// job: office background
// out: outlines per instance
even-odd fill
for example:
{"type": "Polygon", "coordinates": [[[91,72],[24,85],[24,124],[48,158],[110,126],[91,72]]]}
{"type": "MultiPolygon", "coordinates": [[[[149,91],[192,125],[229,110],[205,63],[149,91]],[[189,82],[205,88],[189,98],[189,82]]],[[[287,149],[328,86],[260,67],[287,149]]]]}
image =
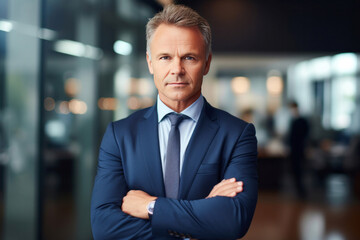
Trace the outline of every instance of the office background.
{"type": "MultiPolygon", "coordinates": [[[[203,94],[211,104],[255,124],[259,143],[259,171],[260,177],[259,202],[252,225],[245,239],[306,239],[347,240],[360,238],[360,233],[357,224],[360,214],[360,57],[360,27],[359,2],[354,0],[283,1],[240,0],[175,1],[192,7],[209,20],[213,33],[213,60],[211,69],[204,81],[203,94]],[[288,104],[292,99],[298,102],[301,114],[309,121],[310,129],[301,176],[307,195],[297,195],[294,173],[290,164],[288,138],[291,116],[288,104]]],[[[145,58],[145,27],[147,20],[172,0],[1,0],[0,5],[0,238],[6,240],[29,239],[92,239],[89,210],[92,185],[96,170],[98,148],[106,126],[111,121],[125,117],[137,110],[154,104],[157,93],[147,69],[145,58]]]]}

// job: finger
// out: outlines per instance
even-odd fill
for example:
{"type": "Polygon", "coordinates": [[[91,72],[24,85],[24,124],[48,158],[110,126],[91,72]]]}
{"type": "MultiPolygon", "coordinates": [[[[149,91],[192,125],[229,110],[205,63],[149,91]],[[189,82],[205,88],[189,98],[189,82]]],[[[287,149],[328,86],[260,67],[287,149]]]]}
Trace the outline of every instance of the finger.
{"type": "Polygon", "coordinates": [[[216,193],[218,193],[229,190],[229,189],[233,189],[235,192],[237,188],[241,186],[241,187],[243,186],[243,182],[241,181],[237,182],[229,182],[226,184],[224,184],[216,189],[217,190],[213,192],[216,193]]]}
{"type": "Polygon", "coordinates": [[[241,185],[234,185],[230,187],[222,188],[219,192],[218,190],[218,194],[224,194],[224,193],[228,194],[230,192],[241,192],[243,190],[243,186],[241,185]]]}
{"type": "Polygon", "coordinates": [[[224,178],[222,181],[214,186],[211,191],[207,198],[210,197],[214,196],[220,187],[224,185],[225,183],[226,185],[226,181],[224,178]]]}
{"type": "Polygon", "coordinates": [[[231,186],[232,186],[237,186],[235,182],[235,185],[234,185],[233,180],[229,179],[230,180],[226,180],[222,182],[215,187],[213,189],[210,194],[210,196],[215,196],[219,194],[219,192],[223,191],[225,189],[231,188],[231,186]]]}
{"type": "MultiPolygon", "coordinates": [[[[211,192],[210,197],[219,196],[231,196],[228,194],[232,194],[230,193],[235,192],[235,195],[243,190],[243,182],[239,181],[241,182],[229,183],[224,185],[220,187],[214,191],[211,192]]],[[[232,195],[234,195],[233,193],[232,195]]]]}
{"type": "Polygon", "coordinates": [[[127,195],[123,197],[123,202],[126,201],[128,195],[127,195]]]}
{"type": "Polygon", "coordinates": [[[139,196],[144,195],[144,192],[140,190],[130,190],[127,194],[127,195],[132,196],[139,196]]]}
{"type": "Polygon", "coordinates": [[[215,190],[224,184],[226,180],[224,178],[220,183],[217,184],[213,187],[212,191],[215,190]]]}
{"type": "Polygon", "coordinates": [[[240,186],[233,188],[229,188],[222,191],[217,194],[219,196],[233,196],[243,191],[243,187],[241,186],[240,186]]]}
{"type": "Polygon", "coordinates": [[[127,195],[132,195],[133,194],[135,190],[131,190],[127,192],[127,195]]]}
{"type": "Polygon", "coordinates": [[[223,179],[221,182],[214,186],[213,190],[216,190],[225,185],[231,183],[235,182],[236,180],[235,178],[231,178],[229,179],[223,179]]]}
{"type": "Polygon", "coordinates": [[[209,194],[206,198],[214,197],[214,196],[218,195],[218,192],[221,191],[222,188],[226,185],[231,184],[237,181],[236,180],[235,178],[231,178],[229,179],[224,179],[219,183],[213,187],[213,188],[209,194]]]}
{"type": "Polygon", "coordinates": [[[220,183],[219,182],[216,186],[220,187],[227,184],[231,183],[236,182],[236,179],[235,178],[231,178],[229,179],[223,179],[220,183]]]}

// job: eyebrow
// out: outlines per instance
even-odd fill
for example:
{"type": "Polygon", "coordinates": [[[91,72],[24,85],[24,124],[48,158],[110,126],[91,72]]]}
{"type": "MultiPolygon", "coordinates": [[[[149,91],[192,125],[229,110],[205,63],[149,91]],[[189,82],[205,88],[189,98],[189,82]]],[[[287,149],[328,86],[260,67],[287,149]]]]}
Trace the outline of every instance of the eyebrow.
{"type": "MultiPolygon", "coordinates": [[[[185,56],[189,56],[189,55],[198,57],[200,54],[193,52],[186,52],[186,53],[181,55],[181,57],[185,56]]],[[[166,55],[171,56],[173,55],[167,52],[161,52],[155,55],[157,57],[166,55]]]]}
{"type": "Polygon", "coordinates": [[[161,52],[155,55],[156,56],[161,56],[166,55],[170,55],[170,54],[165,52],[161,52]]]}

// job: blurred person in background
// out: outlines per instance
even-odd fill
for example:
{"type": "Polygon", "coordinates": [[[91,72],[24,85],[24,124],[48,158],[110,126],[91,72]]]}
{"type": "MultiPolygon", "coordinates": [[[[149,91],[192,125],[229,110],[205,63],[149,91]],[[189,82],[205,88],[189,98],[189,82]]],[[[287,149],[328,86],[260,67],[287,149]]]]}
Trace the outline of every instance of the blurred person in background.
{"type": "Polygon", "coordinates": [[[147,57],[148,67],[158,91],[157,103],[152,107],[138,111],[126,118],[109,124],[104,136],[100,149],[97,174],[93,190],[91,213],[92,228],[94,239],[162,239],[185,238],[212,239],[236,239],[245,235],[251,223],[257,201],[258,182],[257,167],[257,143],[254,126],[210,105],[201,94],[203,76],[208,73],[212,56],[211,51],[211,32],[207,21],[190,8],[179,5],[169,5],[161,12],[155,15],[147,24],[147,57]]]}
{"type": "Polygon", "coordinates": [[[291,120],[289,128],[289,149],[290,151],[289,156],[291,163],[291,169],[293,174],[296,190],[298,197],[302,198],[306,198],[306,192],[304,184],[304,175],[305,155],[306,146],[309,133],[309,123],[305,118],[300,115],[299,108],[297,102],[293,101],[289,103],[289,107],[291,114],[291,120]]]}

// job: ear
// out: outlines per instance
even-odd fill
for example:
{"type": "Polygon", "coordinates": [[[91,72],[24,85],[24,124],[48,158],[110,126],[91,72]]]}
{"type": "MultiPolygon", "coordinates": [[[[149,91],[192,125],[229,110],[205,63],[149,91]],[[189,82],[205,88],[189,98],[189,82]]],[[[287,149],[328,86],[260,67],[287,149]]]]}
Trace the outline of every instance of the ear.
{"type": "Polygon", "coordinates": [[[148,66],[149,71],[152,75],[153,73],[153,69],[151,59],[147,51],[146,56],[146,58],[148,66]]]}
{"type": "Polygon", "coordinates": [[[204,70],[204,74],[202,75],[205,75],[209,72],[211,60],[212,60],[212,53],[210,53],[206,62],[204,70]]]}

